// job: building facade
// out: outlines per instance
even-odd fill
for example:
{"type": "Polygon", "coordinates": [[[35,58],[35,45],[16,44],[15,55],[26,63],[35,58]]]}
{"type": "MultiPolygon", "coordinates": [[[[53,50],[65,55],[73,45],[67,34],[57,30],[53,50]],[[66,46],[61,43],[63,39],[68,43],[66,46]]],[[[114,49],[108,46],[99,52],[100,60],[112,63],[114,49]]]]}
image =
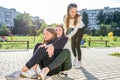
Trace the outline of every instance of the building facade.
{"type": "Polygon", "coordinates": [[[33,17],[32,16],[32,21],[35,22],[37,20],[41,23],[45,22],[43,21],[45,20],[41,19],[37,16],[33,17]]]}
{"type": "Polygon", "coordinates": [[[0,6],[0,25],[4,25],[4,23],[7,27],[11,28],[14,27],[14,20],[15,16],[19,15],[20,13],[16,11],[17,10],[13,8],[9,9],[5,8],[0,6]]]}
{"type": "Polygon", "coordinates": [[[89,24],[88,22],[88,28],[91,29],[99,29],[99,25],[96,23],[98,23],[97,16],[99,12],[99,11],[103,10],[103,13],[112,12],[119,11],[120,13],[120,7],[116,8],[103,7],[105,8],[103,9],[90,9],[92,10],[83,9],[80,11],[78,12],[82,15],[83,12],[86,12],[88,15],[88,20],[89,24]]]}
{"type": "MultiPolygon", "coordinates": [[[[22,14],[22,13],[15,11],[17,10],[13,8],[9,9],[5,8],[0,6],[0,25],[4,25],[5,24],[8,28],[12,29],[14,26],[14,19],[17,15],[22,14]]],[[[31,16],[33,21],[38,20],[42,23],[43,21],[44,23],[44,20],[39,18],[39,17],[36,16],[34,17],[31,16]]]]}

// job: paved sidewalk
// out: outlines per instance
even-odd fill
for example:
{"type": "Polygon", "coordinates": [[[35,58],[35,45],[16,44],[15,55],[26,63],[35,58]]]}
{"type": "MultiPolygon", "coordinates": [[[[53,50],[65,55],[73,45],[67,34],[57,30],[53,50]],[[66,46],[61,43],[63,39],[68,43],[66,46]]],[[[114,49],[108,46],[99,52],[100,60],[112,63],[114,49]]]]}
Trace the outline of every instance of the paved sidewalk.
{"type": "MultiPolygon", "coordinates": [[[[111,54],[113,52],[120,52],[120,47],[115,47],[117,48],[82,48],[82,66],[84,66],[80,69],[76,69],[72,68],[69,72],[69,75],[68,76],[75,79],[76,80],[120,80],[120,57],[115,57],[108,55],[111,54]]],[[[9,74],[14,71],[19,70],[20,70],[23,65],[24,67],[24,65],[29,59],[32,55],[32,50],[27,50],[29,51],[24,50],[22,51],[18,50],[16,51],[0,51],[0,80],[4,79],[4,75],[9,74]]]]}

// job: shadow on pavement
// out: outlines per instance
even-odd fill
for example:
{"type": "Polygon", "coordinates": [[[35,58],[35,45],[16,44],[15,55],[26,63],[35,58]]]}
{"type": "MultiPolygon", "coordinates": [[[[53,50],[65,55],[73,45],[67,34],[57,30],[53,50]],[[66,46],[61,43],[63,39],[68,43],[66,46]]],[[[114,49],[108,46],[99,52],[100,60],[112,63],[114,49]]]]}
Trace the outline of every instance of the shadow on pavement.
{"type": "Polygon", "coordinates": [[[97,78],[86,70],[86,69],[82,67],[81,70],[86,78],[88,80],[98,80],[98,78],[97,78]]]}

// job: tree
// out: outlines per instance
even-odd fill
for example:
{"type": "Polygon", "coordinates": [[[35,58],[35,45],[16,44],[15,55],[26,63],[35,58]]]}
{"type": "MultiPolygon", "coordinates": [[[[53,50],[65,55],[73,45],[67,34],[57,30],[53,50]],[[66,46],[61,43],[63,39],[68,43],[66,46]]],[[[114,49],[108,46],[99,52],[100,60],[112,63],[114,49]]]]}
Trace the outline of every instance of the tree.
{"type": "Polygon", "coordinates": [[[40,26],[41,28],[43,21],[42,23],[39,19],[35,19],[37,20],[31,22],[35,25],[36,25],[36,28],[39,29],[40,29],[40,26]]]}
{"type": "Polygon", "coordinates": [[[82,19],[84,23],[86,28],[88,27],[88,14],[84,11],[82,15],[82,19]]]}
{"type": "Polygon", "coordinates": [[[115,33],[113,34],[115,35],[118,33],[116,31],[117,27],[117,23],[112,22],[110,25],[111,25],[111,32],[115,33]]]}
{"type": "Polygon", "coordinates": [[[52,24],[49,26],[54,28],[58,25],[57,24],[53,23],[55,24],[52,24]]]}
{"type": "Polygon", "coordinates": [[[48,28],[48,25],[44,22],[41,27],[37,32],[37,35],[40,35],[47,26],[48,28]]]}
{"type": "Polygon", "coordinates": [[[105,36],[109,33],[107,32],[110,32],[111,26],[109,25],[102,24],[101,23],[100,28],[99,32],[100,30],[100,35],[105,36]]]}
{"type": "Polygon", "coordinates": [[[100,10],[97,16],[97,20],[99,21],[98,24],[102,24],[104,20],[103,10],[100,10]]]}
{"type": "Polygon", "coordinates": [[[24,35],[30,34],[31,27],[32,23],[31,16],[27,13],[23,13],[25,14],[21,14],[15,17],[14,22],[15,26],[13,30],[14,35],[15,34],[24,35]]]}
{"type": "Polygon", "coordinates": [[[120,28],[120,12],[116,11],[113,13],[114,18],[113,21],[114,22],[118,24],[116,26],[120,28]]]}
{"type": "Polygon", "coordinates": [[[1,26],[0,27],[0,36],[5,36],[9,35],[10,31],[9,28],[7,28],[5,24],[1,26]]]}
{"type": "Polygon", "coordinates": [[[102,24],[106,25],[107,29],[106,27],[108,33],[108,31],[111,31],[115,33],[115,35],[120,36],[118,32],[118,31],[120,27],[120,12],[119,11],[111,12],[103,13],[103,10],[99,11],[99,12],[97,16],[97,20],[100,22],[97,24],[101,25],[100,28],[101,28],[100,32],[102,30],[103,26],[102,24]],[[107,26],[108,24],[109,26],[110,27],[107,26]],[[109,29],[108,30],[108,28],[109,28],[109,29]]]}

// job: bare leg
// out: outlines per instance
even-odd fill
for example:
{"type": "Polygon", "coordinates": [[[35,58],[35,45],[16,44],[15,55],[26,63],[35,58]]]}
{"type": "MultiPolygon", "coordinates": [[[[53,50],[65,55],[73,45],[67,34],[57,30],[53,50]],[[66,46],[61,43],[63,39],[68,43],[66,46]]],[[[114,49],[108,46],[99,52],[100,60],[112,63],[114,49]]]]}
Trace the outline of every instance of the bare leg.
{"type": "Polygon", "coordinates": [[[45,67],[45,69],[44,67],[38,75],[38,79],[40,79],[44,80],[45,76],[50,72],[50,69],[47,67],[45,67]]]}
{"type": "Polygon", "coordinates": [[[30,69],[28,67],[24,66],[21,70],[24,72],[28,71],[30,69]]]}

